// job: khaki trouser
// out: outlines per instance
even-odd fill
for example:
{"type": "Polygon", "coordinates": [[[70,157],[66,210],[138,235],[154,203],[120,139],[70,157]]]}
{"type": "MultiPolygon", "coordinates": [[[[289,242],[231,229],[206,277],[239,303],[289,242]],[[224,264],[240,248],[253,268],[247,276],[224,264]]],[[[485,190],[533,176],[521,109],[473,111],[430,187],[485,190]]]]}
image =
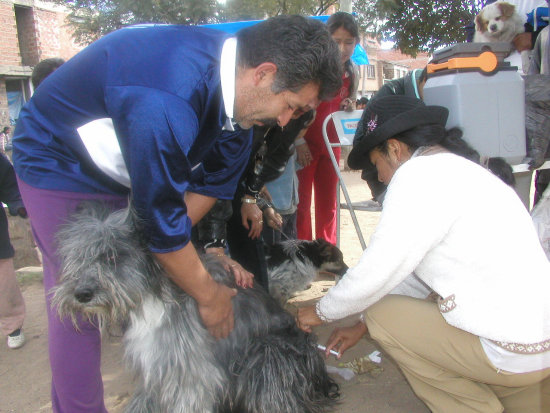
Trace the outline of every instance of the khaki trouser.
{"type": "Polygon", "coordinates": [[[22,327],[25,316],[25,304],[17,281],[12,258],[0,259],[0,331],[3,335],[7,335],[22,327]]]}
{"type": "Polygon", "coordinates": [[[517,374],[499,371],[492,365],[485,354],[478,337],[447,324],[434,302],[397,295],[389,295],[365,311],[365,320],[370,334],[398,364],[415,393],[435,413],[489,412],[524,413],[550,413],[550,369],[536,372],[517,374]]]}

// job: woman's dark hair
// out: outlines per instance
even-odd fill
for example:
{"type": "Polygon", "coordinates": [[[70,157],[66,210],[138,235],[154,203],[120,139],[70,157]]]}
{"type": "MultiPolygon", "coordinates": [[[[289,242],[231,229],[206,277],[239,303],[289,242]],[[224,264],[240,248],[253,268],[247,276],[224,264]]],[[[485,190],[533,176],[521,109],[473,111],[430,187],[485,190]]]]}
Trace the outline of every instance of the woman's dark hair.
{"type": "Polygon", "coordinates": [[[340,28],[342,28],[348,32],[357,40],[359,40],[359,28],[352,15],[348,13],[344,12],[336,12],[328,19],[326,24],[331,35],[340,28]]]}
{"type": "MultiPolygon", "coordinates": [[[[418,126],[393,136],[393,138],[406,144],[413,151],[422,146],[429,146],[440,145],[451,152],[466,158],[476,163],[480,163],[480,154],[472,148],[467,142],[462,139],[462,131],[457,127],[446,130],[443,125],[433,124],[426,125],[418,126]]],[[[387,154],[387,140],[375,148],[386,154],[387,154]]]]}
{"type": "Polygon", "coordinates": [[[511,165],[506,162],[506,160],[500,157],[494,157],[488,159],[486,167],[488,169],[494,174],[507,184],[512,187],[514,187],[516,182],[511,165]]]}
{"type": "Polygon", "coordinates": [[[1,132],[6,133],[11,129],[9,126],[5,126],[3,129],[4,130],[1,132]]]}
{"type": "Polygon", "coordinates": [[[265,62],[271,62],[277,66],[277,70],[272,88],[273,93],[279,93],[285,90],[296,92],[310,82],[320,86],[319,99],[325,100],[334,96],[342,85],[342,70],[338,46],[332,40],[325,24],[315,19],[294,15],[280,15],[268,19],[260,23],[239,30],[236,35],[238,40],[237,51],[237,61],[239,66],[254,68],[265,62]]]}
{"type": "MultiPolygon", "coordinates": [[[[475,163],[480,164],[480,154],[473,148],[462,138],[463,134],[461,129],[457,127],[446,130],[444,126],[436,124],[418,126],[393,136],[393,138],[406,144],[413,153],[418,147],[439,145],[446,149],[452,153],[463,157],[475,163]]],[[[512,168],[503,158],[489,158],[486,167],[494,174],[499,177],[502,181],[511,186],[515,186],[515,181],[512,168]]],[[[387,140],[374,148],[387,155],[388,151],[387,140]]]]}
{"type": "MultiPolygon", "coordinates": [[[[344,12],[336,12],[327,20],[326,25],[331,36],[334,32],[340,28],[342,28],[355,38],[356,42],[359,42],[359,29],[357,24],[354,18],[350,13],[344,12]]],[[[355,75],[354,69],[352,64],[351,59],[345,62],[344,69],[353,79],[350,84],[350,88],[349,92],[352,93],[354,88],[352,84],[358,80],[354,79],[355,75]]]]}

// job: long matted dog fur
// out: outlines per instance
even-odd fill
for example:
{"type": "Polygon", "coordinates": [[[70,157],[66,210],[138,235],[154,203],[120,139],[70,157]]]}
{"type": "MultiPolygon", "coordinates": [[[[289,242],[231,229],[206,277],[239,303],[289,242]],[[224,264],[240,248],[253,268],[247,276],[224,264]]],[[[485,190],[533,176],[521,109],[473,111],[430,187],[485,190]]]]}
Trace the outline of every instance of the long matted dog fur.
{"type": "Polygon", "coordinates": [[[127,361],[139,377],[139,385],[125,410],[129,413],[163,412],[170,413],[227,412],[275,413],[324,412],[333,408],[338,394],[338,387],[328,375],[322,356],[315,347],[315,337],[298,329],[292,316],[281,308],[276,301],[260,288],[243,289],[236,286],[233,277],[214,259],[205,259],[204,263],[215,280],[239,290],[233,301],[235,326],[228,338],[216,341],[202,325],[195,301],[171,282],[146,248],[144,239],[138,232],[135,215],[129,210],[110,213],[99,204],[86,204],[58,234],[59,249],[63,262],[62,274],[54,295],[54,302],[61,316],[70,316],[76,324],[76,313],[82,313],[102,326],[125,325],[124,343],[127,361]]]}

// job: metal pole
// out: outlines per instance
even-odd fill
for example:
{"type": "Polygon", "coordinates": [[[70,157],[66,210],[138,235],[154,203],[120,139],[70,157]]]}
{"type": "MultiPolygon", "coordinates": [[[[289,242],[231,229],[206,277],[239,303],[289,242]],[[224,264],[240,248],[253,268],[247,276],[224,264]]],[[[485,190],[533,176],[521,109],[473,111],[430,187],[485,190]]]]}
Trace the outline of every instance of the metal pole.
{"type": "MultiPolygon", "coordinates": [[[[336,159],[332,149],[333,145],[342,147],[340,144],[331,144],[329,141],[328,136],[326,131],[326,127],[329,121],[332,117],[332,114],[329,114],[325,119],[322,126],[323,139],[324,139],[326,147],[332,162],[333,166],[338,178],[338,182],[337,189],[339,194],[339,186],[342,190],[351,215],[352,220],[362,248],[364,251],[366,248],[366,244],[363,237],[355,212],[353,208],[351,200],[340,171],[339,165],[336,159]]],[[[337,209],[337,213],[339,217],[340,211],[340,203],[338,197],[337,209]]],[[[339,240],[337,240],[337,244],[339,245],[339,240]]]]}

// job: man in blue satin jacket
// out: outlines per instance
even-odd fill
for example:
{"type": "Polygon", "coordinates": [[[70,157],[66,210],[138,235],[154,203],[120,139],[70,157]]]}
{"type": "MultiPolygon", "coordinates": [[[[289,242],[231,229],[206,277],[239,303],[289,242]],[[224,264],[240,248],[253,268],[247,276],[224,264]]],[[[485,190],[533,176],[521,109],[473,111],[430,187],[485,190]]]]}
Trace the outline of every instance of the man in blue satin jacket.
{"type": "MultiPolygon", "coordinates": [[[[234,326],[231,299],[235,291],[214,282],[202,265],[190,240],[191,227],[204,215],[217,199],[230,199],[249,156],[251,137],[247,130],[254,125],[277,124],[284,126],[291,118],[316,107],[320,101],[330,97],[340,86],[339,52],[322,23],[299,16],[279,16],[241,30],[233,37],[221,32],[204,28],[167,25],[145,25],[128,27],[110,34],[90,45],[44,80],[21,113],[15,132],[13,157],[22,195],[30,217],[33,231],[44,258],[44,284],[47,292],[55,283],[59,273],[54,237],[58,227],[81,201],[92,199],[104,200],[116,208],[124,208],[130,195],[138,214],[148,226],[149,247],[175,283],[195,299],[204,325],[217,338],[226,337],[234,326]]],[[[79,333],[57,317],[48,302],[49,341],[52,376],[52,404],[55,412],[105,412],[100,369],[100,342],[98,329],[82,321],[79,333]]]]}

